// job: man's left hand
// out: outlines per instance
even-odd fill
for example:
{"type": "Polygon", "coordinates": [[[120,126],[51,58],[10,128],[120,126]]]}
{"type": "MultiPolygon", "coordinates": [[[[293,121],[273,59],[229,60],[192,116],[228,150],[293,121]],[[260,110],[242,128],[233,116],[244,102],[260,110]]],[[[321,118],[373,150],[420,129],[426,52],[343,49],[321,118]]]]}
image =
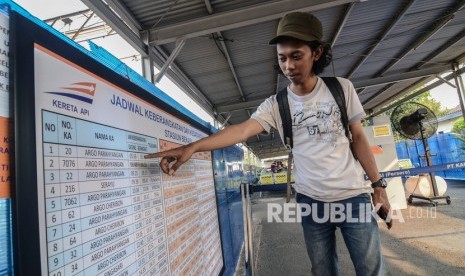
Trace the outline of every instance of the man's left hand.
{"type": "Polygon", "coordinates": [[[392,226],[391,213],[390,215],[391,208],[387,195],[386,191],[385,189],[381,187],[376,187],[378,188],[374,188],[373,200],[373,204],[376,209],[376,206],[380,205],[380,210],[386,214],[387,214],[386,222],[391,224],[391,225],[388,224],[389,229],[392,226]]]}

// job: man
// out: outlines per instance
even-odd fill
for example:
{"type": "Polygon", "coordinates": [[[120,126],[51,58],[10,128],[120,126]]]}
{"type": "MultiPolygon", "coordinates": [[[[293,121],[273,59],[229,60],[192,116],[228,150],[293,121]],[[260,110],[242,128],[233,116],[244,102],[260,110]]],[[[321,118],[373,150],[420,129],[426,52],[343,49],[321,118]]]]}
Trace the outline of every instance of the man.
{"type": "MultiPolygon", "coordinates": [[[[352,84],[349,80],[338,78],[345,95],[352,142],[352,154],[349,140],[345,135],[338,106],[322,79],[317,76],[331,61],[330,48],[321,42],[323,31],[321,23],[316,17],[307,13],[296,12],[288,14],[280,20],[277,31],[277,36],[271,40],[269,44],[276,44],[279,66],[285,76],[291,81],[287,89],[291,116],[294,120],[292,129],[294,144],[293,148],[296,201],[303,206],[311,206],[313,215],[302,216],[302,225],[308,253],[312,266],[313,275],[339,275],[338,269],[335,239],[336,226],[340,228],[358,275],[382,275],[386,273],[382,257],[377,222],[371,218],[366,221],[360,213],[365,206],[371,203],[370,193],[373,187],[373,204],[381,204],[382,210],[388,213],[390,208],[385,189],[385,181],[380,177],[368,142],[363,132],[360,120],[365,114],[352,84]],[[352,220],[339,221],[324,219],[336,212],[330,209],[337,204],[344,207],[344,216],[350,216],[352,220]],[[366,185],[363,176],[363,168],[373,185],[366,185]]],[[[172,176],[180,166],[191,158],[193,153],[218,149],[245,141],[249,137],[276,127],[283,138],[282,123],[275,94],[263,102],[249,120],[239,124],[230,126],[208,137],[185,146],[175,149],[150,155],[147,157],[162,157],[160,164],[162,171],[172,176]]]]}
{"type": "Polygon", "coordinates": [[[276,162],[272,162],[270,166],[271,172],[276,173],[277,167],[277,166],[276,162]]]}
{"type": "Polygon", "coordinates": [[[276,172],[279,173],[288,171],[285,169],[287,168],[284,168],[282,161],[278,161],[276,167],[276,172]]]}

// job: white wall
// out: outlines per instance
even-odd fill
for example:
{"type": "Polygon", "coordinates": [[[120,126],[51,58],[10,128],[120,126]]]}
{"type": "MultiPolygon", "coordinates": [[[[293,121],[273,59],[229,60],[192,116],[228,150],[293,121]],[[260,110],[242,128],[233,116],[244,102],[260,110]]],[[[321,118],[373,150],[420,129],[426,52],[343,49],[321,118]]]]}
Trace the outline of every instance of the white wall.
{"type": "MultiPolygon", "coordinates": [[[[398,160],[393,134],[391,127],[390,120],[387,116],[378,116],[373,119],[375,125],[373,126],[364,127],[364,132],[369,142],[370,146],[375,147],[374,155],[379,172],[386,171],[399,170],[398,160]],[[374,132],[374,126],[383,126],[388,126],[390,135],[386,136],[381,136],[375,137],[374,132]]],[[[407,208],[405,192],[401,177],[386,178],[388,183],[387,194],[391,205],[393,209],[403,209],[407,208]]]]}

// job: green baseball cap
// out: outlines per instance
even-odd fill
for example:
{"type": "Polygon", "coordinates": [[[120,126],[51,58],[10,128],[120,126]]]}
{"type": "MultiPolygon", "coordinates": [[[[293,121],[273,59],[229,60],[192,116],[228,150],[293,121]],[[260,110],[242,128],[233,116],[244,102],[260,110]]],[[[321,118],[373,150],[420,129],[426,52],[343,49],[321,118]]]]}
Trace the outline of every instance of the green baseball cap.
{"type": "Polygon", "coordinates": [[[304,41],[308,42],[317,40],[321,41],[323,34],[323,30],[322,25],[318,18],[311,14],[303,12],[294,12],[286,14],[280,21],[278,25],[276,37],[275,37],[269,41],[269,45],[276,44],[279,38],[286,37],[290,37],[298,39],[304,41]]]}

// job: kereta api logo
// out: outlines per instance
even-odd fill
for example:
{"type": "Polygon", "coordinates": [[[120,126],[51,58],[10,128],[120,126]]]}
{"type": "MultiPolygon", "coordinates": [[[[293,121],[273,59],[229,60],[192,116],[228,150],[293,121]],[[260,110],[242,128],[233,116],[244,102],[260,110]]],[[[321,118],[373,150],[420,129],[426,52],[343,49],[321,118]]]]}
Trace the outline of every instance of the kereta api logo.
{"type": "Polygon", "coordinates": [[[79,100],[87,103],[92,104],[93,100],[93,97],[95,93],[96,85],[95,83],[87,82],[77,82],[65,87],[62,87],[59,89],[64,91],[56,91],[44,92],[47,93],[62,96],[71,98],[79,100]]]}

